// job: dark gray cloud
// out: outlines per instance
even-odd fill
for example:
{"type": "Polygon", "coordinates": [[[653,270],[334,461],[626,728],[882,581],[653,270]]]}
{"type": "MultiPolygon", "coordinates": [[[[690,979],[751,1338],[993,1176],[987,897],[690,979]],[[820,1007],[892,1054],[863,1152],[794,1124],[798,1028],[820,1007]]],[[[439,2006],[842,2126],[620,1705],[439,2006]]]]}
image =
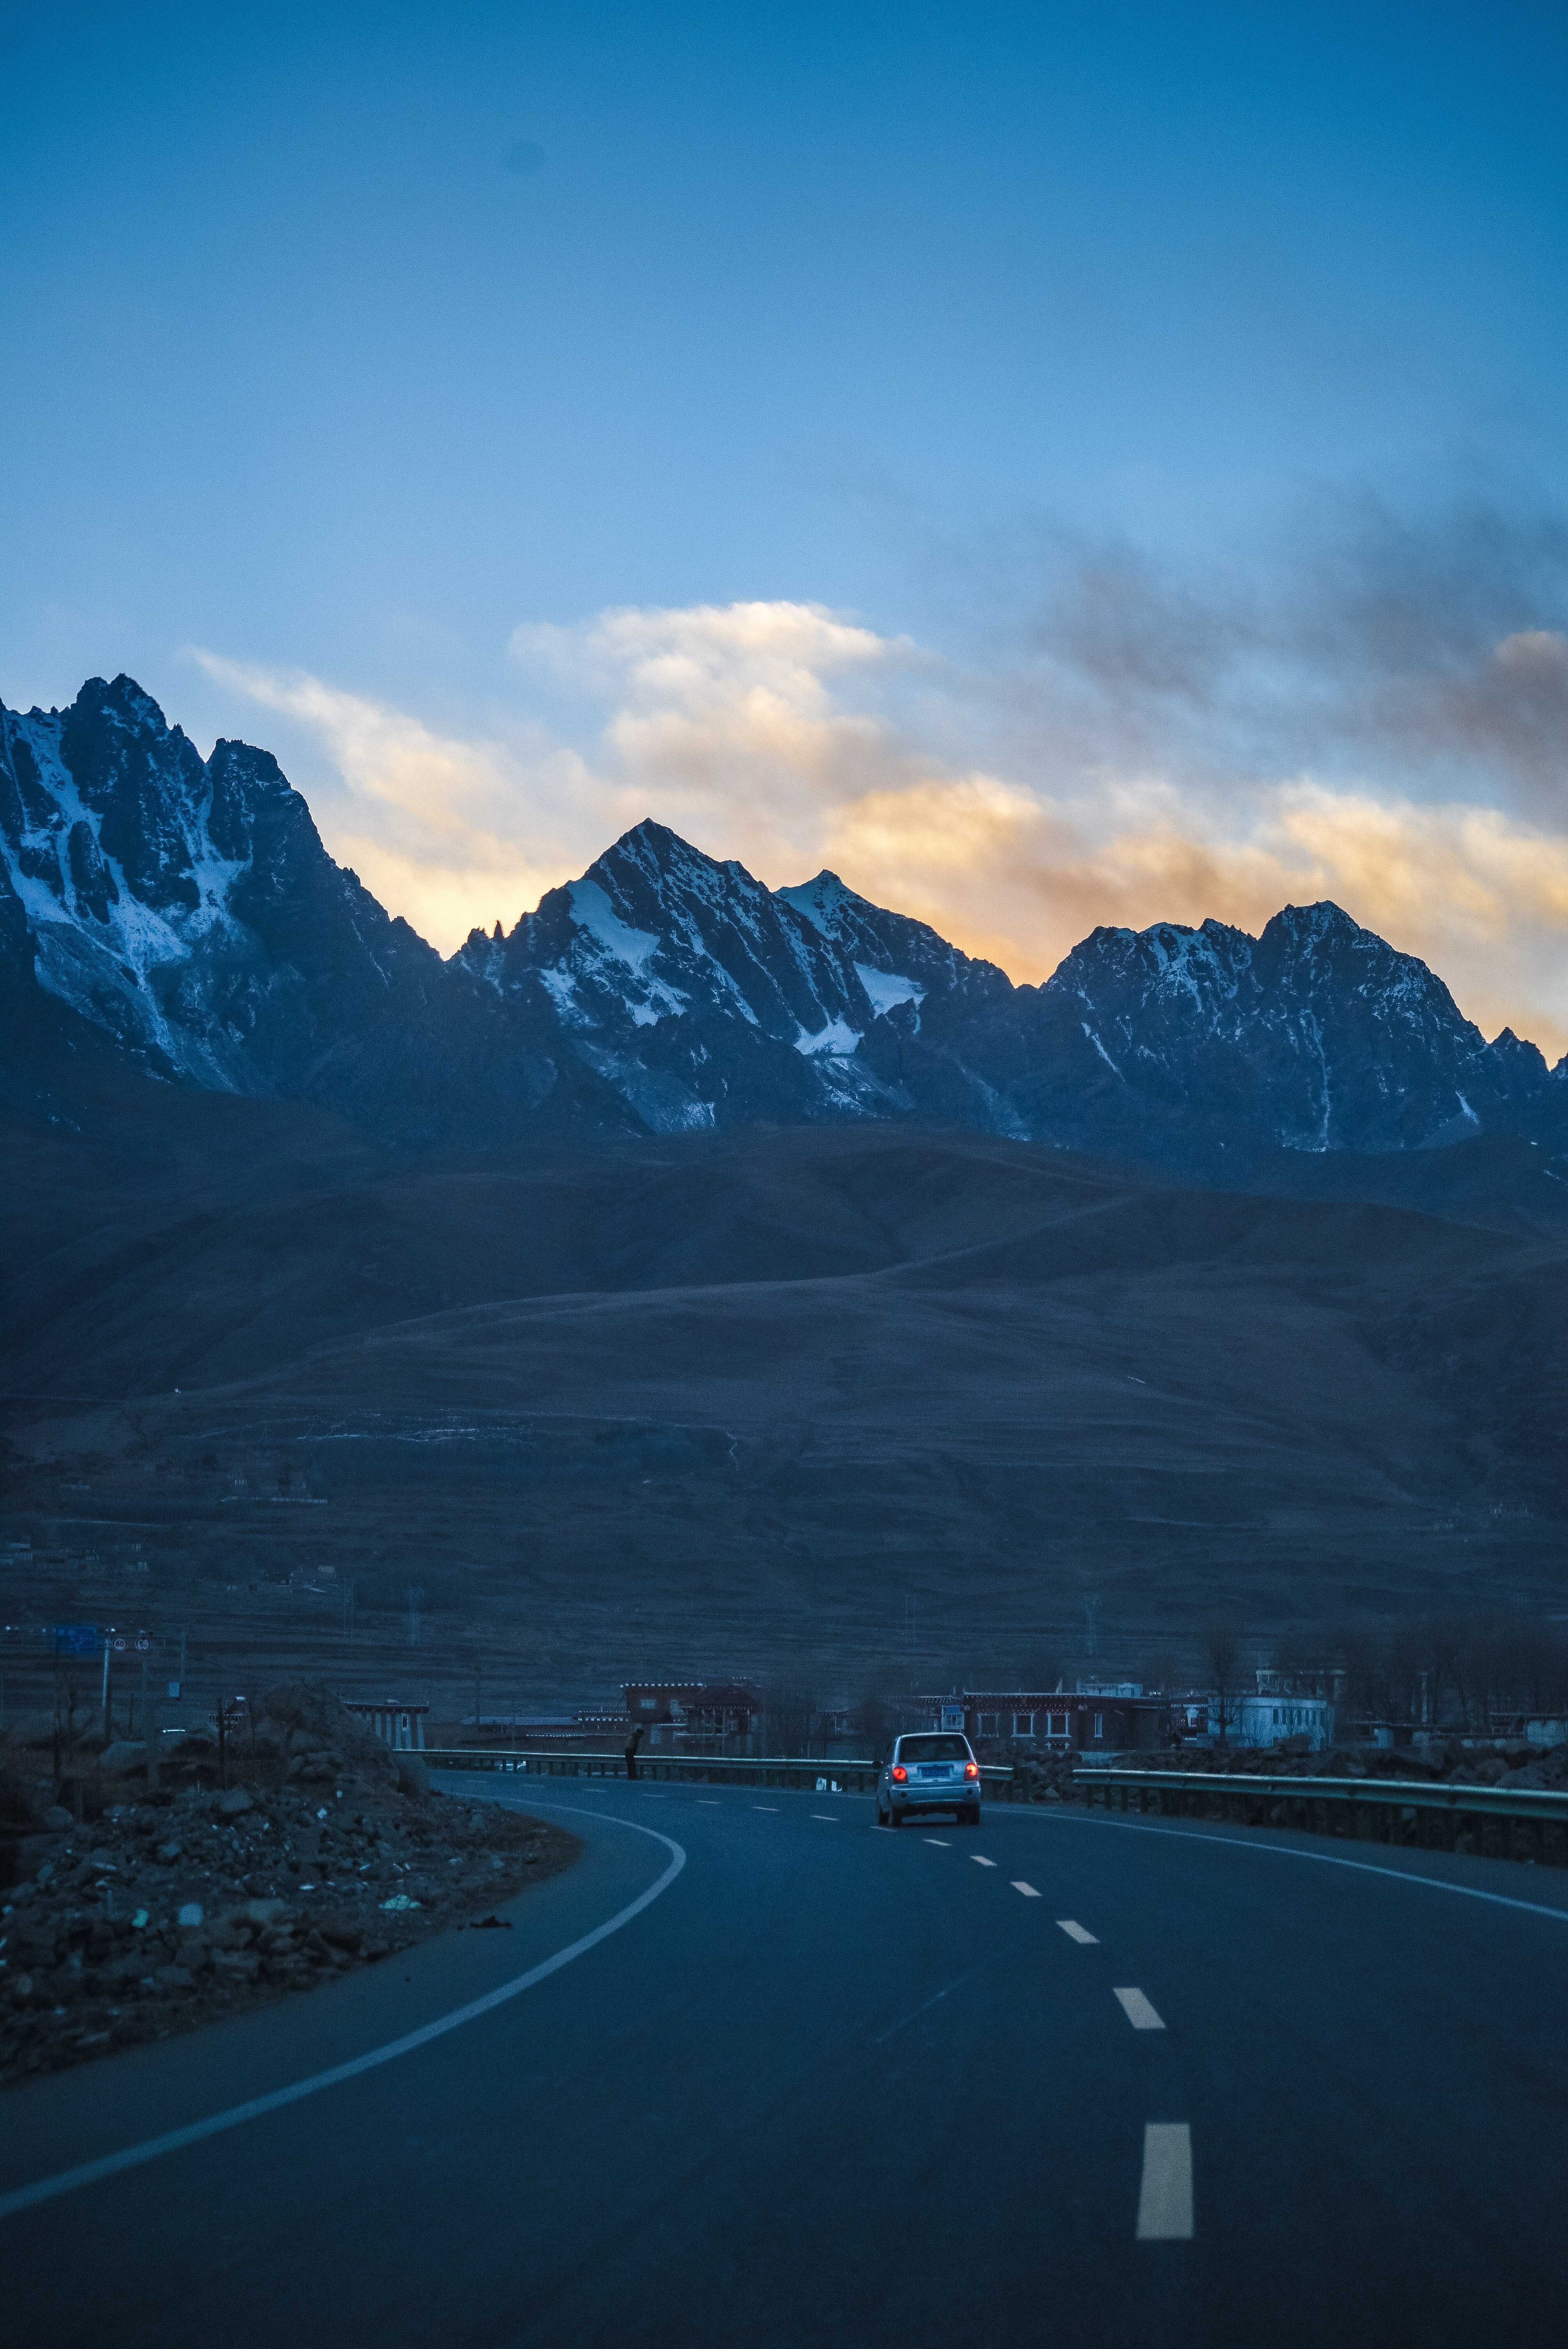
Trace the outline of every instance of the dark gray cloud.
{"type": "Polygon", "coordinates": [[[530,139],[512,141],[503,151],[502,160],[503,168],[512,174],[521,177],[532,176],[541,170],[547,159],[545,148],[530,139]]]}
{"type": "Polygon", "coordinates": [[[1201,570],[1162,564],[1130,543],[1058,543],[1034,642],[1048,692],[1062,696],[1110,758],[1133,757],[1219,781],[1227,772],[1256,780],[1304,771],[1377,777],[1404,788],[1498,800],[1534,817],[1568,815],[1568,515],[1492,494],[1411,513],[1368,496],[1326,498],[1295,519],[1269,548],[1201,570]]]}

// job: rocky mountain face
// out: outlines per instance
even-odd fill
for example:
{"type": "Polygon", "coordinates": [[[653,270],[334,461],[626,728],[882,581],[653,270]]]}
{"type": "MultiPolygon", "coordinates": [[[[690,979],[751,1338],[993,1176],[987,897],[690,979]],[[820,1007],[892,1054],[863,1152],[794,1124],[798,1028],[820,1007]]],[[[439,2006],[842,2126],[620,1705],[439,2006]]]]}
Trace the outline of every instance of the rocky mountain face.
{"type": "Polygon", "coordinates": [[[1015,1011],[972,1025],[965,1039],[969,1064],[1007,1099],[1024,1131],[1082,1148],[1130,1148],[1201,1158],[1215,1149],[1387,1152],[1438,1146],[1494,1131],[1559,1143],[1568,1135],[1568,1060],[1551,1071],[1539,1050],[1505,1030],[1490,1045],[1427,966],[1359,926],[1335,905],[1284,908],[1256,938],[1211,919],[1196,929],[1161,923],[1140,933],[1101,926],[1081,942],[1041,988],[1019,990],[1015,1011]]]}
{"type": "Polygon", "coordinates": [[[1560,1147],[1568,1137],[1568,1073],[1509,1032],[1488,1044],[1431,972],[1327,905],[1283,910],[1256,939],[1220,923],[1094,931],[1042,987],[1018,987],[912,919],[874,906],[830,874],[777,892],[645,822],[504,935],[476,932],[447,963],[326,854],[305,805],[266,752],[221,740],[207,761],[129,678],[91,681],[67,711],[0,712],[0,990],[10,1060],[48,1063],[96,1051],[168,1081],[324,1103],[405,1146],[498,1143],[555,1133],[680,1131],[748,1123],[911,1117],[1218,1170],[1257,1152],[1404,1151],[1502,1131],[1560,1147]]]}
{"type": "Polygon", "coordinates": [[[90,680],[69,709],[0,714],[0,1001],[9,1040],[6,1061],[27,1062],[31,1091],[50,1094],[48,1057],[100,1055],[104,1042],[150,1076],[237,1092],[315,1100],[405,1143],[500,1140],[526,1128],[555,1094],[570,1093],[579,1120],[630,1123],[615,1098],[601,1100],[588,1071],[569,1085],[521,1016],[503,1013],[490,990],[443,959],[327,855],[304,801],[266,752],[221,740],[207,761],[131,679],[90,680]]]}

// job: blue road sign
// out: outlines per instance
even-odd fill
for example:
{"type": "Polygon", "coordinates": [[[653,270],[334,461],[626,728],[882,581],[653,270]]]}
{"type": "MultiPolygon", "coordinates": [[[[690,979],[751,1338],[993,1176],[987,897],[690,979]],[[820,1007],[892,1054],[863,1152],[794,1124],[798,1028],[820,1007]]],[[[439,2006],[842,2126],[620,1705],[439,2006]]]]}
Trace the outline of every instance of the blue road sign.
{"type": "Polygon", "coordinates": [[[53,1630],[54,1651],[57,1657],[90,1657],[96,1655],[98,1646],[98,1635],[96,1625],[57,1625],[53,1630]]]}

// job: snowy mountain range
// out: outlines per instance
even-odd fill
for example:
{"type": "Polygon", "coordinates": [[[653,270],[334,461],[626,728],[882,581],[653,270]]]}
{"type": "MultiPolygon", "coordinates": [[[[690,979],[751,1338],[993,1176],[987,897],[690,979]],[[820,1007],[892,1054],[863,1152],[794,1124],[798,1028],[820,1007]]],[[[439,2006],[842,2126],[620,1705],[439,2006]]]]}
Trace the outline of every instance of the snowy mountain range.
{"type": "Polygon", "coordinates": [[[735,862],[716,862],[655,823],[643,823],[506,934],[478,932],[447,962],[327,855],[305,805],[265,751],[220,740],[207,761],[132,680],[90,680],[67,710],[0,711],[0,999],[12,1102],[67,1116],[72,1072],[104,1061],[212,1090],[312,1100],[407,1146],[487,1145],[558,1133],[670,1132],[748,1123],[922,1117],[1014,1136],[1202,1166],[1222,1151],[1397,1151],[1505,1130],[1559,1147],[1568,1139],[1568,1071],[1507,1031],[1489,1044],[1433,973],[1326,904],[1284,909],[1256,938],[1222,924],[1095,929],[1042,987],[1018,986],[916,921],[873,905],[831,874],[771,892],[735,862]]]}

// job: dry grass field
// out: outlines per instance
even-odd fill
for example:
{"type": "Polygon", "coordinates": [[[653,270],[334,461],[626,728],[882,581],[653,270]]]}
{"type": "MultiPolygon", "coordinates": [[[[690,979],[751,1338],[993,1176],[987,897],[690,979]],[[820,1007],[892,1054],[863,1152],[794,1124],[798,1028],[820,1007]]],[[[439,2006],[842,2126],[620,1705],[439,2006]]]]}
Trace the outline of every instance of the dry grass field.
{"type": "Polygon", "coordinates": [[[807,1675],[853,1696],[888,1679],[998,1677],[1182,1651],[1216,1602],[1236,1605],[1255,1640],[1327,1616],[1563,1602],[1568,1219],[1524,1145],[1485,1144],[1402,1162],[1297,1162],[1253,1171],[1253,1191],[1171,1189],[1148,1174],[979,1137],[881,1127],[654,1141],[570,1158],[399,1165],[327,1121],[276,1105],[140,1093],[77,1135],[13,1128],[5,1147],[18,1175],[5,1232],[8,1532],[34,1544],[6,1568],[12,1702],[45,1666],[24,1627],[63,1616],[187,1626],[196,1683],[320,1668],[343,1687],[418,1694],[492,1710],[600,1703],[631,1670],[807,1675]]]}

